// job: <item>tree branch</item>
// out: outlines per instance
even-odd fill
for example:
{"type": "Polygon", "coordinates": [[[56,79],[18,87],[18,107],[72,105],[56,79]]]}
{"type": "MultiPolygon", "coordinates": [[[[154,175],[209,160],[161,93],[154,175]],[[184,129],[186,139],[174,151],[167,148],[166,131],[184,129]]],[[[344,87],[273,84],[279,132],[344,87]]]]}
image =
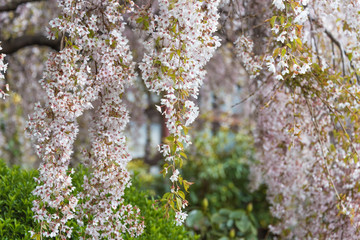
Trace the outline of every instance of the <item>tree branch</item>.
{"type": "Polygon", "coordinates": [[[8,2],[3,5],[0,6],[0,12],[12,11],[16,10],[17,7],[22,4],[30,2],[47,1],[45,0],[12,0],[8,2]]]}
{"type": "Polygon", "coordinates": [[[58,51],[60,50],[60,39],[52,40],[51,40],[44,36],[40,34],[36,34],[38,35],[27,35],[6,40],[1,42],[2,50],[0,50],[0,53],[10,54],[14,53],[22,48],[29,46],[37,45],[42,46],[46,46],[58,51]]]}
{"type": "Polygon", "coordinates": [[[325,34],[330,38],[331,42],[335,44],[339,49],[341,54],[342,65],[343,71],[343,76],[345,76],[345,67],[344,58],[344,54],[346,54],[340,42],[333,36],[331,32],[329,32],[326,28],[325,30],[325,34]]]}
{"type": "Polygon", "coordinates": [[[349,57],[349,55],[342,47],[341,43],[333,36],[331,32],[330,32],[326,29],[325,28],[325,33],[336,46],[340,49],[341,53],[342,62],[343,66],[343,69],[345,68],[344,65],[344,59],[343,55],[346,55],[347,59],[348,58],[350,65],[350,66],[354,71],[357,81],[358,85],[360,83],[359,80],[360,80],[358,75],[357,74],[356,70],[352,62],[349,57]]]}
{"type": "Polygon", "coordinates": [[[313,21],[318,25],[321,27],[324,27],[325,29],[324,33],[328,36],[332,44],[334,44],[339,48],[341,55],[341,59],[343,71],[343,77],[345,74],[345,65],[344,56],[346,56],[349,61],[349,64],[350,66],[354,71],[355,76],[357,80],[357,83],[360,84],[360,78],[352,61],[349,56],[349,53],[345,51],[345,50],[342,46],[341,42],[329,31],[316,20],[318,19],[312,18],[310,16],[310,22],[313,21]]]}

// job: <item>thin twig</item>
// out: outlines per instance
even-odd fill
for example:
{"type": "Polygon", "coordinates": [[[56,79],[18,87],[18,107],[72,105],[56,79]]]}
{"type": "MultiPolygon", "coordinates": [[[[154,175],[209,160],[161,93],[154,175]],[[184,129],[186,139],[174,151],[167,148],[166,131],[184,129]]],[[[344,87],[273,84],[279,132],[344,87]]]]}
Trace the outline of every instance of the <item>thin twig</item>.
{"type": "Polygon", "coordinates": [[[321,151],[326,169],[329,179],[332,185],[336,195],[339,200],[343,210],[345,208],[344,204],[337,190],[334,182],[331,175],[329,166],[328,166],[327,162],[323,148],[325,146],[321,138],[321,135],[319,129],[318,123],[316,118],[315,118],[314,114],[311,109],[310,105],[307,98],[305,98],[306,104],[309,110],[311,117],[311,119],[315,128],[317,135],[318,133],[318,138],[320,142],[321,151]]]}

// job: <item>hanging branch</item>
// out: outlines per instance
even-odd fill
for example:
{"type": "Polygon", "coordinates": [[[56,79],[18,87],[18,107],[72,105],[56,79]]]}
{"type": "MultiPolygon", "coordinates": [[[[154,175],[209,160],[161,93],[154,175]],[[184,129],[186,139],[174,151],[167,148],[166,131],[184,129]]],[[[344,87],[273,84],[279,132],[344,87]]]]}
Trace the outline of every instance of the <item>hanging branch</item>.
{"type": "Polygon", "coordinates": [[[12,0],[8,2],[4,5],[1,5],[0,8],[0,13],[3,12],[13,11],[16,10],[19,5],[31,2],[47,1],[45,0],[12,0]]]}
{"type": "Polygon", "coordinates": [[[8,54],[12,54],[23,48],[30,46],[38,45],[39,46],[46,46],[56,51],[60,51],[60,38],[58,39],[52,40],[41,34],[37,34],[33,35],[27,35],[19,37],[9,39],[9,40],[2,41],[2,45],[3,49],[1,51],[0,49],[0,53],[8,54]]]}

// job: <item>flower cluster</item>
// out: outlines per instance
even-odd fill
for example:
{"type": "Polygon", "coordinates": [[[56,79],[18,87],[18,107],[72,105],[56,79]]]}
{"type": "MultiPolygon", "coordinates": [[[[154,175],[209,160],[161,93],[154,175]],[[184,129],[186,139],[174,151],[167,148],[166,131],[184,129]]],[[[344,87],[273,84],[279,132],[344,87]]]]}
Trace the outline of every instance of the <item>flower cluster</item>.
{"type": "MultiPolygon", "coordinates": [[[[0,83],[2,86],[1,82],[2,83],[4,79],[4,74],[2,74],[6,71],[7,67],[7,64],[4,63],[5,54],[0,54],[0,83]]],[[[4,99],[7,94],[1,89],[0,90],[0,98],[3,98],[4,99]]],[[[0,44],[0,46],[0,51],[2,48],[0,44]]],[[[0,43],[1,45],[1,41],[0,43]]]]}
{"type": "Polygon", "coordinates": [[[30,116],[27,126],[27,130],[30,134],[36,148],[38,156],[43,160],[39,168],[40,175],[38,179],[38,185],[32,194],[40,198],[34,202],[33,210],[35,213],[35,219],[40,222],[47,224],[48,231],[42,231],[44,237],[64,236],[71,236],[71,228],[65,225],[68,220],[74,217],[75,208],[78,200],[72,194],[73,189],[68,169],[69,164],[72,152],[72,146],[77,134],[78,130],[76,119],[84,109],[91,107],[82,98],[82,96],[89,97],[83,92],[88,86],[84,84],[79,86],[75,83],[76,75],[78,71],[75,67],[82,59],[75,49],[69,48],[65,48],[58,54],[51,54],[47,62],[47,69],[44,74],[41,84],[46,92],[48,100],[45,106],[36,104],[34,113],[30,116]],[[54,209],[56,213],[51,213],[54,209]]]}
{"type": "MultiPolygon", "coordinates": [[[[350,20],[348,16],[355,16],[354,12],[359,11],[359,6],[354,4],[352,9],[338,6],[335,1],[319,1],[274,1],[276,15],[270,19],[274,39],[272,52],[264,58],[269,73],[274,75],[273,81],[269,81],[259,92],[257,104],[266,103],[266,108],[260,111],[257,121],[257,141],[263,153],[258,164],[252,170],[262,175],[268,187],[268,198],[272,205],[272,214],[281,221],[270,228],[272,232],[288,239],[322,238],[327,239],[358,239],[360,226],[360,208],[359,204],[360,194],[358,186],[360,166],[358,162],[360,148],[358,131],[359,98],[360,88],[354,82],[358,81],[356,66],[358,60],[353,58],[359,48],[355,42],[358,30],[347,24],[343,29],[343,35],[355,36],[342,41],[341,34],[333,35],[330,30],[335,29],[340,19],[344,23],[350,20]],[[340,49],[338,57],[329,47],[328,41],[340,49]],[[310,12],[320,13],[317,20],[310,12]],[[332,58],[332,63],[324,60],[332,58]]],[[[358,16],[352,19],[355,23],[358,16]]]]}
{"type": "Polygon", "coordinates": [[[244,36],[242,36],[237,39],[235,43],[234,43],[236,47],[237,55],[241,60],[245,67],[245,69],[248,73],[251,79],[255,79],[259,74],[262,67],[258,58],[252,54],[253,48],[253,42],[248,38],[244,36]]]}
{"type": "Polygon", "coordinates": [[[61,37],[62,51],[50,55],[47,64],[47,68],[40,83],[47,93],[47,103],[44,108],[37,103],[34,114],[30,118],[27,129],[36,145],[38,156],[44,160],[39,168],[40,174],[38,180],[39,186],[34,190],[34,194],[40,198],[34,202],[35,219],[45,225],[40,234],[46,237],[59,236],[63,238],[71,236],[72,229],[66,224],[69,219],[76,218],[80,224],[86,224],[85,232],[81,235],[87,239],[89,235],[95,238],[121,239],[122,234],[127,232],[133,236],[141,234],[144,228],[143,222],[139,220],[139,209],[130,205],[124,205],[122,198],[125,188],[129,186],[130,177],[126,169],[126,164],[131,158],[127,152],[125,138],[122,133],[128,120],[128,114],[124,106],[121,102],[121,96],[126,85],[130,84],[135,75],[134,67],[127,40],[121,35],[124,28],[123,17],[119,12],[121,8],[131,10],[132,3],[128,2],[121,6],[117,1],[83,1],[62,0],[58,3],[62,11],[62,16],[50,22],[50,38],[61,37]],[[86,110],[92,108],[91,102],[100,98],[101,104],[97,110],[98,118],[94,120],[91,135],[93,143],[91,151],[86,154],[89,158],[90,166],[93,170],[90,181],[86,178],[84,182],[84,191],[79,197],[81,205],[77,205],[79,199],[72,194],[73,189],[68,168],[72,151],[72,146],[78,131],[76,119],[86,110]]]}
{"type": "MultiPolygon", "coordinates": [[[[273,216],[282,220],[270,228],[273,233],[286,238],[306,239],[310,236],[317,238],[336,239],[342,236],[347,239],[358,239],[358,235],[355,226],[351,224],[350,217],[339,216],[339,208],[342,212],[348,204],[343,203],[339,204],[338,196],[346,192],[346,188],[352,188],[344,184],[351,168],[355,168],[357,164],[351,163],[347,164],[343,163],[344,157],[335,156],[333,151],[328,150],[332,140],[328,134],[333,128],[331,118],[327,113],[326,106],[318,99],[310,99],[299,94],[291,95],[287,93],[285,89],[278,89],[276,95],[272,99],[272,103],[259,114],[258,123],[258,133],[266,133],[257,135],[257,141],[261,146],[263,154],[259,156],[260,162],[252,170],[260,173],[268,188],[268,199],[271,204],[271,211],[273,216]],[[333,157],[340,157],[337,161],[333,157]]],[[[274,87],[270,85],[263,90],[268,90],[274,87]]]]}
{"type": "MultiPolygon", "coordinates": [[[[171,194],[165,194],[162,200],[178,212],[176,220],[178,224],[184,221],[186,215],[181,212],[185,201],[185,195],[180,189],[181,183],[187,191],[189,183],[180,176],[177,168],[182,166],[183,158],[187,158],[183,149],[190,143],[187,126],[191,124],[198,115],[198,108],[188,97],[196,98],[205,75],[204,67],[211,57],[216,48],[220,45],[218,38],[211,35],[215,32],[219,16],[217,12],[218,0],[195,1],[177,0],[159,0],[160,14],[153,17],[149,14],[154,19],[146,25],[152,30],[147,29],[151,35],[146,44],[148,52],[144,56],[140,67],[144,81],[149,90],[159,94],[164,94],[158,109],[165,116],[166,124],[170,134],[165,143],[160,148],[167,162],[163,168],[166,174],[169,168],[172,174],[170,178],[173,183],[171,194]]],[[[141,20],[136,22],[144,22],[143,16],[141,20]]]]}
{"type": "Polygon", "coordinates": [[[286,12],[283,1],[274,1],[275,7],[282,11],[277,15],[273,16],[270,21],[276,44],[276,42],[280,43],[279,47],[275,49],[271,55],[266,56],[265,61],[268,71],[274,73],[277,80],[282,80],[289,77],[294,78],[298,75],[306,74],[310,69],[311,60],[308,56],[302,55],[299,56],[298,52],[302,47],[302,38],[303,40],[302,31],[303,25],[306,21],[308,17],[308,10],[303,7],[303,4],[308,4],[304,1],[293,1],[293,0],[286,4],[287,8],[286,12]],[[278,62],[274,62],[276,58],[278,62]]]}

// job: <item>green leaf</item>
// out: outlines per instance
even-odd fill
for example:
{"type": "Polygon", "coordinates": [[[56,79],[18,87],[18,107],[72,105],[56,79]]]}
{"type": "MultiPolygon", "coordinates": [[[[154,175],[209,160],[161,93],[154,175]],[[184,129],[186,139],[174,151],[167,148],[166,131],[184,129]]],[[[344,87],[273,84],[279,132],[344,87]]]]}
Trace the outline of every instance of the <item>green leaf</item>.
{"type": "Polygon", "coordinates": [[[229,217],[233,219],[241,219],[245,217],[246,217],[246,212],[244,210],[240,209],[241,210],[237,210],[230,213],[229,217]]]}
{"type": "Polygon", "coordinates": [[[184,200],[185,198],[185,193],[181,191],[176,192],[178,193],[180,197],[184,200]]]}
{"type": "Polygon", "coordinates": [[[199,210],[192,210],[188,215],[187,219],[186,220],[186,225],[193,228],[195,227],[200,228],[200,223],[204,218],[204,214],[199,210]]]}
{"type": "Polygon", "coordinates": [[[181,198],[177,197],[176,198],[176,202],[178,210],[181,210],[182,205],[182,201],[181,198]]]}
{"type": "Polygon", "coordinates": [[[181,157],[177,157],[176,160],[177,165],[178,163],[179,168],[182,168],[183,164],[183,159],[181,157]]]}
{"type": "Polygon", "coordinates": [[[221,215],[222,214],[216,213],[215,214],[211,216],[211,222],[216,224],[220,224],[226,221],[227,219],[226,217],[221,215]]]}
{"type": "Polygon", "coordinates": [[[143,17],[140,17],[136,19],[136,23],[140,23],[144,20],[143,17]]]}
{"type": "Polygon", "coordinates": [[[145,19],[143,23],[144,26],[144,30],[148,30],[149,28],[149,22],[146,20],[145,19]]]}
{"type": "Polygon", "coordinates": [[[180,152],[180,155],[186,159],[188,159],[186,154],[184,152],[180,152]]]}
{"type": "Polygon", "coordinates": [[[284,23],[284,17],[282,16],[280,16],[280,22],[282,26],[284,23]]]}
{"type": "Polygon", "coordinates": [[[164,194],[162,198],[163,200],[167,200],[171,197],[171,193],[169,192],[168,192],[164,194]]]}
{"type": "Polygon", "coordinates": [[[231,228],[234,223],[234,220],[233,219],[229,219],[226,224],[227,227],[230,228],[231,228]]]}
{"type": "Polygon", "coordinates": [[[246,218],[248,217],[244,218],[235,222],[236,227],[238,228],[240,232],[245,233],[249,230],[250,230],[251,226],[251,224],[248,218],[246,218]]]}
{"type": "Polygon", "coordinates": [[[174,33],[176,33],[176,24],[175,24],[171,27],[171,31],[174,33]]]}
{"type": "Polygon", "coordinates": [[[276,48],[273,53],[273,57],[277,57],[279,53],[280,49],[281,48],[276,48]]]}
{"type": "Polygon", "coordinates": [[[273,16],[270,20],[271,27],[273,28],[275,24],[275,22],[277,18],[277,16],[273,16]]]}
{"type": "Polygon", "coordinates": [[[224,209],[220,209],[219,212],[220,214],[224,215],[228,215],[232,213],[232,210],[223,208],[224,209]]]}
{"type": "Polygon", "coordinates": [[[192,183],[189,182],[185,180],[183,180],[183,185],[186,192],[188,192],[189,187],[192,183]]]}
{"type": "Polygon", "coordinates": [[[170,135],[171,136],[166,137],[166,140],[169,142],[173,142],[174,140],[174,136],[170,135]]]}

